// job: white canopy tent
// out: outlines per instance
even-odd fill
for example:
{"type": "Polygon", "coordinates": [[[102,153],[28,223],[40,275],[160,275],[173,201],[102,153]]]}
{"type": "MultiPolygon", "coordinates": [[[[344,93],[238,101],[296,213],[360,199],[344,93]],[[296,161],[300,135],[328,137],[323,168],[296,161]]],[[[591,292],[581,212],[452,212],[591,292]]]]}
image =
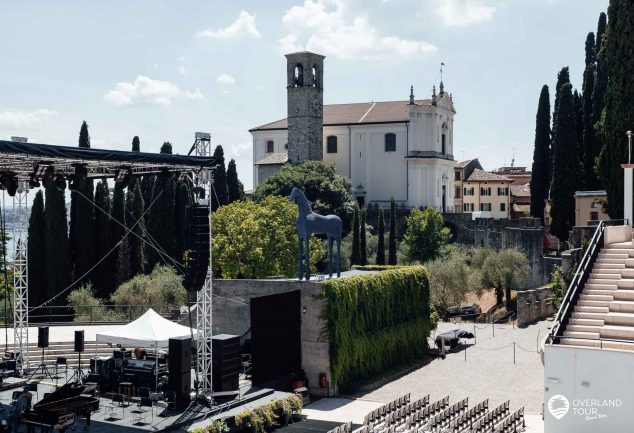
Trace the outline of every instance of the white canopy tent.
{"type": "MultiPolygon", "coordinates": [[[[169,347],[169,338],[188,337],[196,337],[196,330],[170,321],[164,318],[150,308],[140,317],[134,321],[128,324],[115,329],[96,334],[96,341],[102,343],[118,344],[124,347],[131,347],[154,348],[158,353],[158,349],[169,347]]],[[[158,356],[156,356],[156,363],[158,367],[158,356]]],[[[157,375],[158,376],[158,368],[156,369],[157,375]]]]}

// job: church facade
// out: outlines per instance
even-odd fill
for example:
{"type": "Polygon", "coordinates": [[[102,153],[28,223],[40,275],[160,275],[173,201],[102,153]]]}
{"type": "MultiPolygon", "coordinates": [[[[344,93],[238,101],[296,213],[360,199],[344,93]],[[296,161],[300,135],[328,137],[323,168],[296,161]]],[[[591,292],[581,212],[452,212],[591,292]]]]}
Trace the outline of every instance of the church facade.
{"type": "Polygon", "coordinates": [[[253,140],[254,188],[286,163],[299,163],[307,159],[320,160],[333,164],[338,172],[351,180],[353,194],[360,204],[376,203],[385,206],[391,197],[409,207],[431,206],[443,212],[453,212],[454,171],[453,136],[455,111],[451,95],[445,92],[442,81],[437,95],[435,89],[431,99],[416,100],[410,88],[410,100],[323,105],[323,57],[312,53],[302,52],[287,55],[287,75],[288,117],[250,130],[253,140]]]}

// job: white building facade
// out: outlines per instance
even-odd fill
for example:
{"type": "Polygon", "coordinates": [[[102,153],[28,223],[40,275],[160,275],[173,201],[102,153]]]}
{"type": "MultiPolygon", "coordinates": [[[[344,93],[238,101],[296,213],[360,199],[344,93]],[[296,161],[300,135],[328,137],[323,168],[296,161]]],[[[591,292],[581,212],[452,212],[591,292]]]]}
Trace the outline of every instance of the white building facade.
{"type": "MultiPolygon", "coordinates": [[[[427,100],[415,100],[412,93],[409,101],[397,101],[325,105],[323,109],[323,161],[333,164],[338,172],[351,180],[353,196],[362,204],[376,203],[384,206],[389,203],[391,197],[409,207],[423,207],[430,206],[440,211],[453,212],[454,175],[453,136],[455,111],[451,95],[445,92],[441,82],[440,93],[427,100]]],[[[254,188],[287,162],[288,134],[288,123],[286,118],[250,130],[253,140],[254,188]]]]}

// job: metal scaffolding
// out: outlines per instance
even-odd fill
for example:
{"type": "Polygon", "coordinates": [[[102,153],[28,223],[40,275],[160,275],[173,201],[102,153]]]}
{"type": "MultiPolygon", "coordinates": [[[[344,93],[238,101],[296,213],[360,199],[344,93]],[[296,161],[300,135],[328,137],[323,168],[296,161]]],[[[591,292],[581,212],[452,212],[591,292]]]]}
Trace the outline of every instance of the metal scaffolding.
{"type": "Polygon", "coordinates": [[[27,221],[27,197],[29,189],[28,183],[24,181],[20,181],[16,194],[13,198],[13,212],[14,266],[14,352],[17,354],[16,365],[21,373],[26,365],[28,358],[28,274],[27,221]]]}
{"type": "MultiPolygon", "coordinates": [[[[203,287],[198,291],[196,311],[197,317],[197,360],[198,389],[199,394],[207,395],[212,393],[212,308],[213,286],[211,272],[211,243],[212,231],[210,222],[209,236],[210,262],[203,287]]],[[[211,199],[213,179],[211,169],[193,173],[194,188],[199,188],[198,204],[208,206],[211,214],[211,199]]],[[[210,156],[211,147],[210,134],[197,132],[192,150],[196,156],[210,156]]]]}

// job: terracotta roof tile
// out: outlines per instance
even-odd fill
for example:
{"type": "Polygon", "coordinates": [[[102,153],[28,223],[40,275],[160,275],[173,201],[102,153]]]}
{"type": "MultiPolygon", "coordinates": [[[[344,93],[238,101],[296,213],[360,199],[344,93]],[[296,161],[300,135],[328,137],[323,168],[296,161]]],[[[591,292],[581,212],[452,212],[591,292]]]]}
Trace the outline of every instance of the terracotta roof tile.
{"type": "MultiPolygon", "coordinates": [[[[385,123],[405,122],[409,122],[409,101],[388,101],[384,102],[373,102],[342,104],[334,104],[324,105],[324,126],[335,125],[385,123]]],[[[249,131],[265,130],[287,129],[288,125],[287,118],[256,127],[249,131]]],[[[418,105],[431,105],[431,100],[415,100],[418,105]]]]}
{"type": "Polygon", "coordinates": [[[476,168],[467,180],[467,182],[490,181],[502,181],[500,182],[506,181],[510,182],[512,180],[507,177],[488,172],[476,168]]]}
{"type": "Polygon", "coordinates": [[[531,193],[529,184],[519,185],[515,185],[511,184],[510,191],[512,196],[521,197],[530,197],[531,193]]]}
{"type": "Polygon", "coordinates": [[[283,164],[287,162],[288,160],[288,154],[286,153],[274,153],[267,156],[263,159],[256,163],[255,165],[268,165],[283,164]]]}

